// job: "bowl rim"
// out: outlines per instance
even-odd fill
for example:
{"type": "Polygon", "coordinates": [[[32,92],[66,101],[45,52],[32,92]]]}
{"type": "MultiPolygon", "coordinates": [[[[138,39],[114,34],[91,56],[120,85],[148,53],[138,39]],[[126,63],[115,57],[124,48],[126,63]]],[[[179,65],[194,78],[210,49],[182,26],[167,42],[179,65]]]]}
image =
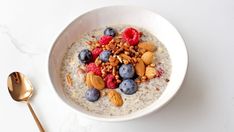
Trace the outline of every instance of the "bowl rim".
{"type": "Polygon", "coordinates": [[[49,77],[50,83],[52,87],[53,91],[62,104],[78,114],[84,116],[82,117],[87,117],[90,119],[97,120],[95,121],[114,122],[118,122],[127,121],[139,118],[150,114],[159,110],[164,106],[169,103],[172,98],[177,94],[183,83],[185,78],[186,78],[186,74],[188,69],[189,61],[189,57],[185,41],[180,33],[177,29],[172,23],[162,16],[156,12],[146,8],[138,6],[126,5],[113,5],[109,6],[105,6],[88,10],[89,11],[82,12],[82,14],[78,16],[64,28],[56,38],[52,45],[49,48],[49,53],[47,57],[47,73],[49,77]],[[59,39],[68,28],[75,23],[76,20],[89,13],[93,12],[107,8],[117,8],[115,7],[120,7],[118,8],[125,7],[136,8],[141,10],[150,12],[159,16],[166,21],[167,21],[170,26],[178,33],[181,38],[182,42],[183,40],[183,45],[182,45],[185,51],[185,55],[187,55],[183,57],[187,58],[184,60],[186,65],[185,69],[183,71],[183,77],[179,83],[180,84],[173,94],[170,94],[172,95],[158,107],[151,110],[146,113],[141,114],[137,114],[133,116],[124,117],[124,115],[122,116],[111,118],[99,117],[87,114],[80,111],[71,106],[63,100],[56,90],[55,86],[52,80],[52,76],[50,73],[50,62],[51,54],[55,46],[55,45],[59,39]]]}

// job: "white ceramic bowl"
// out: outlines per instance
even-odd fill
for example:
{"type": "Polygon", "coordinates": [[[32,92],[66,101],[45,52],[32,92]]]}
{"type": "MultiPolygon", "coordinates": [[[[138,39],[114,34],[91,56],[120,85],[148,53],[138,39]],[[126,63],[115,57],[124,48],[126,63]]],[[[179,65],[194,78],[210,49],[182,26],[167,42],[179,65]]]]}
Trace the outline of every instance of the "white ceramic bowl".
{"type": "Polygon", "coordinates": [[[166,19],[155,13],[151,11],[137,7],[127,6],[111,6],[97,9],[90,11],[80,16],[76,19],[69,25],[65,29],[60,35],[55,42],[52,47],[50,52],[48,65],[49,75],[53,86],[55,91],[61,100],[66,104],[72,108],[79,114],[93,119],[105,121],[121,121],[133,119],[137,118],[150,113],[157,110],[168,102],[176,93],[179,89],[184,79],[187,70],[188,60],[187,50],[186,49],[185,44],[181,36],[173,25],[169,23],[166,19]],[[81,37],[82,34],[96,28],[103,27],[110,25],[116,25],[118,24],[127,24],[145,28],[147,30],[157,37],[167,48],[172,62],[172,71],[171,75],[170,80],[167,87],[159,99],[144,109],[138,111],[134,113],[128,115],[111,117],[107,117],[100,115],[96,115],[87,111],[85,111],[77,105],[67,99],[64,94],[63,89],[62,82],[60,76],[60,69],[62,60],[67,49],[71,44],[81,37]]]}

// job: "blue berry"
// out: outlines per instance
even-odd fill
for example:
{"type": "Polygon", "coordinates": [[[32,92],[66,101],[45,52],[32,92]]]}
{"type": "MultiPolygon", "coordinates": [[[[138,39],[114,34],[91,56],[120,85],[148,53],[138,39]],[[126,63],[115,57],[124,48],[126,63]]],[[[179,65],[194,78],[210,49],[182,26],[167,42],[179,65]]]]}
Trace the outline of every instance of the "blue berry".
{"type": "Polygon", "coordinates": [[[81,51],[78,56],[79,60],[83,63],[86,64],[92,61],[92,55],[91,51],[88,50],[88,49],[85,49],[81,50],[81,51]]]}
{"type": "Polygon", "coordinates": [[[134,94],[138,89],[137,84],[135,83],[136,82],[131,79],[125,79],[127,80],[123,80],[119,86],[119,87],[122,93],[123,92],[125,94],[130,95],[134,94]]]}
{"type": "Polygon", "coordinates": [[[110,36],[114,37],[116,35],[116,31],[111,27],[107,27],[104,31],[104,35],[110,36]]]}
{"type": "Polygon", "coordinates": [[[104,62],[110,61],[109,60],[109,58],[111,54],[111,52],[107,50],[104,50],[104,52],[103,50],[99,56],[99,59],[103,61],[104,62]]]}
{"type": "Polygon", "coordinates": [[[85,97],[88,101],[93,102],[94,102],[98,100],[100,96],[100,91],[94,88],[91,88],[87,90],[85,94],[85,97]]]}
{"type": "Polygon", "coordinates": [[[134,74],[135,74],[135,70],[132,64],[122,64],[120,68],[119,67],[119,72],[120,76],[124,79],[133,78],[134,74]]]}

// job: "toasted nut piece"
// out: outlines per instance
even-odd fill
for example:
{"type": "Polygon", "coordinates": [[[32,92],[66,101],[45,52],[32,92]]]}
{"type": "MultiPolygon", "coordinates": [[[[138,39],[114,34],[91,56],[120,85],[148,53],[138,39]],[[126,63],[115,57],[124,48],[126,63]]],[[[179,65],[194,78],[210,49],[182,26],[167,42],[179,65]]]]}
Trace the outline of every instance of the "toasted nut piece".
{"type": "Polygon", "coordinates": [[[66,81],[68,86],[71,87],[72,87],[73,84],[72,79],[69,73],[68,75],[67,73],[66,77],[66,81]]]}
{"type": "Polygon", "coordinates": [[[126,60],[130,61],[131,59],[131,57],[125,54],[120,54],[121,57],[126,60]]]}
{"type": "Polygon", "coordinates": [[[142,42],[138,44],[138,47],[144,49],[148,51],[151,51],[152,52],[156,50],[156,47],[154,43],[152,42],[142,42]]]}
{"type": "Polygon", "coordinates": [[[121,96],[118,92],[114,90],[110,90],[108,93],[109,100],[113,103],[111,104],[113,104],[118,107],[122,106],[123,105],[123,101],[121,96]]]}
{"type": "Polygon", "coordinates": [[[101,93],[101,97],[103,97],[107,95],[106,91],[103,91],[102,89],[101,93]]]}
{"type": "Polygon", "coordinates": [[[140,76],[144,76],[145,72],[145,65],[142,59],[141,58],[137,58],[137,62],[138,61],[135,66],[136,74],[140,76]]]}
{"type": "Polygon", "coordinates": [[[91,76],[93,76],[93,74],[94,73],[91,72],[87,73],[85,81],[87,86],[89,87],[93,87],[92,83],[91,82],[91,76]]]}
{"type": "Polygon", "coordinates": [[[142,76],[141,78],[142,80],[146,80],[148,78],[146,76],[142,76]]]}
{"type": "Polygon", "coordinates": [[[146,65],[148,65],[152,63],[153,59],[153,53],[148,51],[149,52],[145,52],[142,56],[141,58],[146,65]]]}
{"type": "Polygon", "coordinates": [[[113,75],[116,75],[116,67],[113,67],[112,72],[113,75]]]}
{"type": "Polygon", "coordinates": [[[153,63],[149,65],[152,67],[156,67],[156,65],[157,64],[153,63]]]}
{"type": "Polygon", "coordinates": [[[125,51],[124,50],[124,54],[129,55],[130,53],[131,52],[125,51]]]}
{"type": "Polygon", "coordinates": [[[139,83],[140,85],[141,81],[140,79],[136,79],[135,81],[138,85],[139,83]]]}
{"type": "Polygon", "coordinates": [[[129,61],[124,59],[123,62],[125,64],[129,64],[129,61]]]}
{"type": "Polygon", "coordinates": [[[102,62],[99,58],[98,56],[95,60],[95,63],[98,67],[102,62]]]}
{"type": "Polygon", "coordinates": [[[117,54],[117,59],[118,59],[121,64],[122,62],[122,58],[118,55],[117,54]]]}
{"type": "Polygon", "coordinates": [[[145,76],[146,74],[147,78],[151,79],[155,77],[157,72],[157,70],[155,68],[148,66],[146,68],[145,76]]]}
{"type": "Polygon", "coordinates": [[[111,56],[109,58],[109,62],[113,62],[117,59],[115,57],[111,56]]]}
{"type": "Polygon", "coordinates": [[[121,83],[121,80],[117,79],[116,83],[117,81],[117,83],[121,83]]]}
{"type": "Polygon", "coordinates": [[[100,76],[92,75],[90,79],[91,81],[91,85],[92,83],[93,87],[99,90],[100,90],[104,89],[105,85],[104,81],[103,80],[100,76]]]}

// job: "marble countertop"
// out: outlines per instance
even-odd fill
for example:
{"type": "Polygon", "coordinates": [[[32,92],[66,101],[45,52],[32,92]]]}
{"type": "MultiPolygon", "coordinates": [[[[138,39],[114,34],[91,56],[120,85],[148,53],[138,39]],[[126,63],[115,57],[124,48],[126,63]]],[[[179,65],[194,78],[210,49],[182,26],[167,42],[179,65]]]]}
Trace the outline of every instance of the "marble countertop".
{"type": "Polygon", "coordinates": [[[42,0],[38,1],[26,0],[2,0],[0,3],[0,58],[1,62],[0,67],[0,131],[9,132],[21,131],[30,132],[38,131],[37,127],[26,105],[26,104],[14,102],[11,98],[8,92],[6,82],[9,73],[16,70],[24,73],[30,78],[35,88],[35,93],[31,101],[35,111],[47,131],[52,132],[118,132],[122,131],[135,132],[140,132],[144,131],[151,132],[155,131],[170,132],[199,132],[234,132],[234,126],[234,41],[233,37],[234,31],[234,1],[228,0],[178,0],[174,1],[166,0],[75,0],[42,0]],[[116,4],[121,5],[135,5],[147,8],[159,13],[173,23],[178,29],[185,39],[189,55],[189,66],[187,75],[182,87],[176,96],[164,107],[159,111],[145,117],[131,121],[125,122],[112,123],[98,122],[77,116],[75,112],[68,109],[61,103],[53,91],[47,75],[47,59],[49,48],[62,30],[73,20],[78,16],[87,11],[99,7],[116,4]]]}

